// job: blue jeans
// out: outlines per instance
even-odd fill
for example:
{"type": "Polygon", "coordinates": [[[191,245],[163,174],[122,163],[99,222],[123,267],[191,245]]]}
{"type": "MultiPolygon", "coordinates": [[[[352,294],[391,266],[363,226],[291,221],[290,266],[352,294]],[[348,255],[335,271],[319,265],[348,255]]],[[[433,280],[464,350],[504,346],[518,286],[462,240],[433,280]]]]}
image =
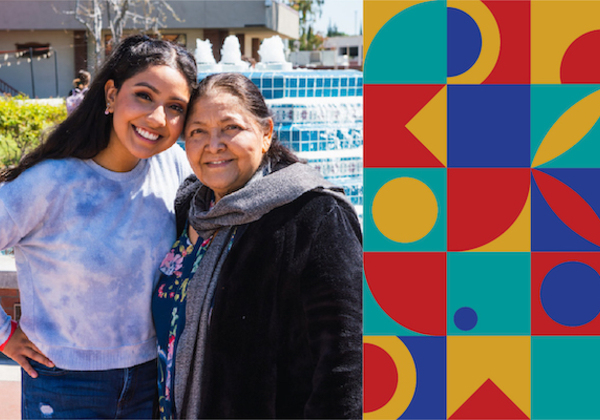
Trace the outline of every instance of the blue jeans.
{"type": "Polygon", "coordinates": [[[53,418],[68,419],[152,419],[154,406],[157,396],[157,364],[156,360],[129,368],[99,371],[72,371],[56,368],[50,368],[30,360],[31,365],[38,373],[38,378],[34,379],[22,370],[22,419],[49,419],[53,418]]]}

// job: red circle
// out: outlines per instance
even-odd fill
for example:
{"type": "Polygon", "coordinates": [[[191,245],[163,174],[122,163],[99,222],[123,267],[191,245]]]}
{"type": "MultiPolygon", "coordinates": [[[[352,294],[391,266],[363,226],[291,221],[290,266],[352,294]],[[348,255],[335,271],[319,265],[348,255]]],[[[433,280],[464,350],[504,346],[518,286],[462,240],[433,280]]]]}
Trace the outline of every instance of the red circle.
{"type": "Polygon", "coordinates": [[[379,409],[388,403],[394,394],[398,384],[398,374],[396,366],[393,359],[386,351],[379,347],[369,343],[364,343],[364,379],[363,383],[364,389],[364,413],[371,412],[379,409]]]}
{"type": "Polygon", "coordinates": [[[600,30],[594,30],[583,35],[576,39],[568,48],[563,57],[560,70],[561,83],[600,83],[600,56],[597,51],[600,46],[600,30]]]}

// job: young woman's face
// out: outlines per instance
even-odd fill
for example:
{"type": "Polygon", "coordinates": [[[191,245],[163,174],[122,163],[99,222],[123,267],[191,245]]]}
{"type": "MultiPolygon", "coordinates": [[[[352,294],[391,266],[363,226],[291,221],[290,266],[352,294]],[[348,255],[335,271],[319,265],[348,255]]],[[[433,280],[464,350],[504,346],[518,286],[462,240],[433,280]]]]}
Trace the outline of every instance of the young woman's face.
{"type": "Polygon", "coordinates": [[[182,131],[190,95],[188,84],[182,73],[177,70],[165,65],[150,66],[150,67],[126,80],[118,90],[115,86],[113,80],[109,80],[105,86],[107,104],[113,115],[113,124],[108,147],[94,159],[101,165],[114,171],[127,171],[133,169],[139,160],[148,158],[169,148],[175,143],[182,131]]]}
{"type": "Polygon", "coordinates": [[[224,196],[244,186],[257,170],[260,165],[263,155],[270,147],[273,129],[272,120],[268,129],[261,127],[252,114],[245,109],[237,97],[219,90],[202,97],[195,104],[192,112],[188,117],[185,132],[186,152],[193,170],[200,181],[214,191],[216,202],[224,196]]]}

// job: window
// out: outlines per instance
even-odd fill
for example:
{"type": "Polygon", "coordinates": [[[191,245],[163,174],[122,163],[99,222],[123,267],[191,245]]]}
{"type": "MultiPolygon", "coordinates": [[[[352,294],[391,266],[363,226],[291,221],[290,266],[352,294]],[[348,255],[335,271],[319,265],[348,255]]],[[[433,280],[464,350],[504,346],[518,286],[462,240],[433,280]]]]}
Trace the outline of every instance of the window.
{"type": "Polygon", "coordinates": [[[24,56],[29,56],[30,47],[33,57],[39,57],[49,53],[50,49],[50,44],[48,43],[44,44],[32,42],[28,43],[16,44],[16,49],[20,51],[24,52],[24,56]]]}

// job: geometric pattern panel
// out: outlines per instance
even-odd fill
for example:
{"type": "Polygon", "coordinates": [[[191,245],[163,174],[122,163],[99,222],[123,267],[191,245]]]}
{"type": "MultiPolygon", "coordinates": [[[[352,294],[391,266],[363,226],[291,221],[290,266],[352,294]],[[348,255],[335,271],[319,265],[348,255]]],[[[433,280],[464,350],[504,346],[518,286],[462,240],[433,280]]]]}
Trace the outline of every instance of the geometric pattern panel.
{"type": "Polygon", "coordinates": [[[600,0],[578,1],[544,0],[438,0],[364,1],[364,272],[365,418],[414,419],[599,419],[600,367],[600,219],[600,39],[600,0]]]}

